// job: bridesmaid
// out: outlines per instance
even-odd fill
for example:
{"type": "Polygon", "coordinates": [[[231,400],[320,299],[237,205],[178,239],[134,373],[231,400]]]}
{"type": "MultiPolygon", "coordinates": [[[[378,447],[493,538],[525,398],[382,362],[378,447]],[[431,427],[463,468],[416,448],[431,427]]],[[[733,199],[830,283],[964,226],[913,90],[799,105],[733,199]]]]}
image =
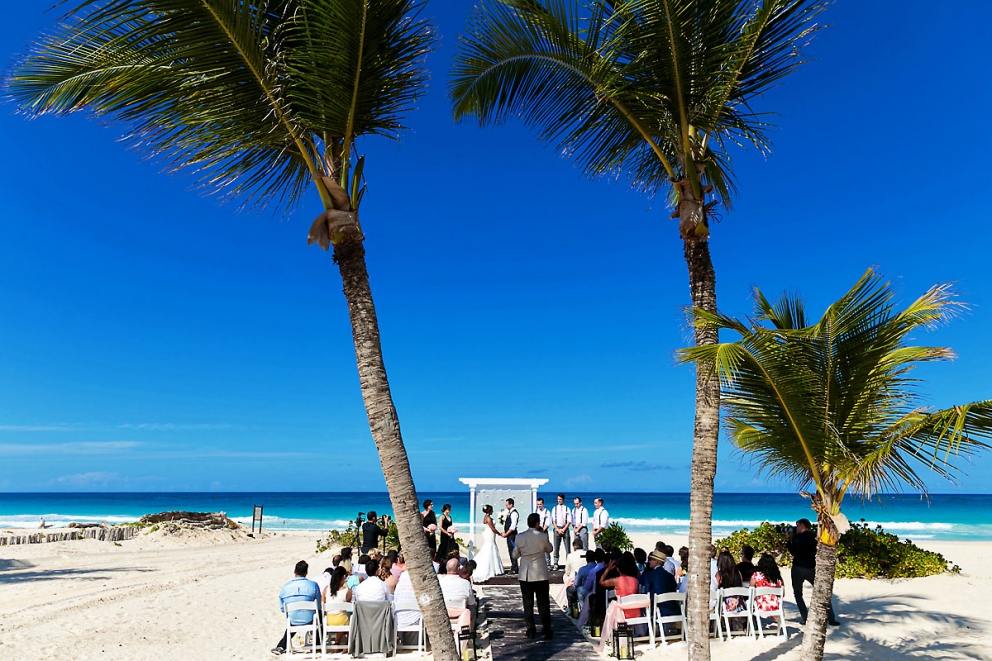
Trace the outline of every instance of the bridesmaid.
{"type": "Polygon", "coordinates": [[[448,553],[456,547],[453,538],[454,533],[448,530],[452,527],[451,504],[444,504],[442,507],[442,514],[439,528],[441,535],[436,556],[436,560],[443,568],[447,560],[448,553]]]}
{"type": "Polygon", "coordinates": [[[432,500],[428,499],[423,502],[424,511],[421,513],[423,529],[431,555],[432,560],[437,554],[437,539],[436,537],[437,523],[436,515],[433,510],[433,504],[432,500]]]}

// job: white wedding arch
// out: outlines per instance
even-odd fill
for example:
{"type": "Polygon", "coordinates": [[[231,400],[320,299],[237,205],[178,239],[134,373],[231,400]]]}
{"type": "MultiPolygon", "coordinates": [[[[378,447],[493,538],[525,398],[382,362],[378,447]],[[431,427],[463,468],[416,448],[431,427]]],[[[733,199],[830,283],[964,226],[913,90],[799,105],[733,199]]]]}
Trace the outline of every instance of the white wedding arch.
{"type": "MultiPolygon", "coordinates": [[[[476,525],[476,521],[482,521],[482,507],[488,503],[494,507],[494,516],[498,517],[507,498],[513,498],[520,517],[518,529],[522,530],[526,525],[525,521],[528,514],[536,510],[537,489],[550,481],[546,478],[459,478],[459,481],[470,488],[469,532],[469,558],[473,557],[477,543],[476,538],[480,530],[476,525]]],[[[502,529],[501,523],[496,522],[497,529],[502,529]]]]}

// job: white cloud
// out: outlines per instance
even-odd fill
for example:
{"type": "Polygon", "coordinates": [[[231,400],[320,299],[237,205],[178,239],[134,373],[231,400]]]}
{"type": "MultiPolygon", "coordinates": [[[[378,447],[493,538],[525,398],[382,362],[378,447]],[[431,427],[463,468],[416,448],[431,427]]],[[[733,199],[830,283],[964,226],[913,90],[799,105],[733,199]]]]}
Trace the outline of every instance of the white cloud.
{"type": "Polygon", "coordinates": [[[53,444],[0,443],[0,455],[75,454],[114,454],[135,448],[144,444],[134,441],[99,441],[95,442],[77,442],[53,444]]]}
{"type": "Polygon", "coordinates": [[[231,429],[232,425],[226,423],[220,424],[188,424],[166,423],[140,423],[136,424],[127,424],[117,425],[121,429],[126,429],[146,431],[185,431],[231,429]]]}
{"type": "Polygon", "coordinates": [[[57,424],[37,425],[0,425],[0,431],[15,432],[54,432],[77,431],[81,430],[81,426],[56,423],[57,424]]]}
{"type": "Polygon", "coordinates": [[[586,474],[582,474],[574,477],[569,478],[564,481],[564,485],[567,487],[573,487],[587,485],[592,483],[593,479],[590,475],[586,474]]]}

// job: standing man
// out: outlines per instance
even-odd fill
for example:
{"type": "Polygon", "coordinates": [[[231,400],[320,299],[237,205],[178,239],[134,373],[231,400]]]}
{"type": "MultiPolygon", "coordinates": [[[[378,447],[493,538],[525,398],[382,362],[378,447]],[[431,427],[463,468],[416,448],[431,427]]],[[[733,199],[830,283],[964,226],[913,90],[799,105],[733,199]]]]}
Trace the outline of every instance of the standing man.
{"type": "Polygon", "coordinates": [[[507,545],[508,551],[511,561],[510,573],[518,573],[518,567],[517,558],[514,553],[516,545],[517,529],[519,518],[519,514],[514,505],[514,499],[508,498],[505,502],[507,512],[504,523],[504,532],[502,536],[507,540],[507,545]]]}
{"type": "Polygon", "coordinates": [[[588,537],[588,510],[583,506],[580,496],[573,499],[574,505],[571,518],[574,536],[582,541],[584,550],[589,550],[588,537]]]}
{"type": "Polygon", "coordinates": [[[374,548],[378,548],[379,537],[387,537],[388,531],[380,527],[374,510],[367,513],[367,521],[362,526],[362,541],[361,550],[362,554],[368,554],[374,548]]]}
{"type": "Polygon", "coordinates": [[[596,498],[594,501],[595,508],[593,516],[593,541],[595,548],[600,548],[601,545],[599,536],[609,527],[610,520],[608,511],[604,508],[604,502],[602,498],[596,498]]]}
{"type": "MultiPolygon", "coordinates": [[[[808,609],[803,596],[804,582],[808,581],[813,586],[815,574],[815,559],[817,547],[817,539],[811,528],[811,522],[804,518],[797,521],[794,529],[787,534],[786,547],[793,557],[793,562],[791,572],[795,600],[800,614],[801,624],[805,625],[807,619],[808,609]]],[[[828,623],[832,626],[839,626],[832,605],[828,603],[828,623]]]]}
{"type": "MultiPolygon", "coordinates": [[[[546,509],[544,499],[539,497],[536,500],[537,507],[536,512],[540,517],[538,529],[545,533],[546,537],[551,524],[551,515],[550,511],[546,509]]],[[[546,563],[549,569],[551,568],[551,558],[548,554],[545,559],[546,563]]]]}
{"type": "Polygon", "coordinates": [[[541,620],[543,637],[547,640],[553,639],[551,624],[549,576],[545,558],[553,549],[546,533],[539,530],[540,515],[535,512],[529,515],[527,521],[528,529],[519,535],[512,557],[520,560],[519,583],[523,600],[526,638],[536,638],[536,627],[534,617],[534,602],[536,597],[538,609],[541,620]]]}
{"type": "Polygon", "coordinates": [[[560,552],[560,548],[563,542],[567,554],[569,547],[570,534],[571,514],[565,503],[565,497],[563,493],[557,494],[557,504],[552,512],[552,522],[554,533],[553,537],[554,553],[554,567],[559,568],[560,552]]]}

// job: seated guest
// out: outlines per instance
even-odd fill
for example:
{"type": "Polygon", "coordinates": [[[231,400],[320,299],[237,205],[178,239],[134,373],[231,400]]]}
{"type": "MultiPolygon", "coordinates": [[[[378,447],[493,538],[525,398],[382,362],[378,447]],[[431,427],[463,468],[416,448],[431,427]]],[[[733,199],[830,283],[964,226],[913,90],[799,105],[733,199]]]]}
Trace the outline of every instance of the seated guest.
{"type": "MultiPolygon", "coordinates": [[[[596,564],[596,552],[591,550],[584,552],[585,565],[579,568],[572,580],[572,584],[566,588],[567,601],[574,617],[577,613],[581,604],[584,599],[587,592],[583,592],[580,597],[580,591],[588,573],[596,564]]],[[[577,549],[580,552],[582,548],[582,543],[581,539],[576,539],[577,549]]],[[[570,560],[570,555],[566,565],[570,560]]]]}
{"type": "Polygon", "coordinates": [[[583,550],[583,544],[581,539],[577,538],[572,543],[573,550],[568,555],[565,560],[564,579],[565,585],[577,585],[575,578],[579,570],[587,564],[586,556],[587,552],[583,550]]]}
{"type": "Polygon", "coordinates": [[[383,557],[379,564],[380,566],[380,576],[388,585],[391,593],[394,591],[398,581],[398,577],[392,573],[392,561],[387,554],[387,557],[383,557]]]}
{"type": "MultiPolygon", "coordinates": [[[[351,591],[346,585],[347,573],[344,568],[339,566],[333,571],[329,585],[322,593],[323,604],[332,606],[325,610],[326,625],[331,626],[343,626],[348,625],[350,617],[349,611],[333,607],[335,603],[349,602],[353,599],[351,591]]],[[[340,644],[345,633],[339,631],[336,635],[335,644],[340,644]]]]}
{"type": "MultiPolygon", "coordinates": [[[[750,578],[750,586],[755,588],[764,587],[783,587],[783,582],[780,570],[773,556],[763,552],[750,578]]],[[[758,615],[762,611],[777,611],[780,607],[780,597],[773,595],[762,595],[755,598],[755,609],[758,615]]]]}
{"type": "Polygon", "coordinates": [[[460,627],[471,627],[473,623],[472,611],[476,603],[471,583],[458,575],[459,569],[458,557],[448,559],[446,566],[446,573],[438,576],[443,597],[447,603],[456,602],[464,600],[466,605],[464,608],[448,607],[449,618],[457,619],[460,627]]]}
{"type": "Polygon", "coordinates": [[[594,550],[596,563],[593,567],[589,569],[581,586],[579,592],[579,597],[580,603],[589,594],[595,592],[597,577],[606,565],[607,557],[606,552],[601,548],[594,550]]]}
{"type": "MultiPolygon", "coordinates": [[[[729,552],[724,551],[720,553],[717,559],[717,571],[715,575],[717,587],[722,589],[742,587],[743,583],[732,556],[729,552]]],[[[729,612],[738,612],[745,608],[742,597],[726,597],[724,600],[724,609],[729,612]]]]}
{"type": "Polygon", "coordinates": [[[751,576],[755,570],[753,559],[755,551],[751,546],[744,544],[741,550],[741,561],[737,565],[737,569],[741,576],[743,584],[749,584],[751,576]]]}
{"type": "Polygon", "coordinates": [[[322,594],[323,595],[331,581],[332,575],[337,566],[326,568],[315,581],[322,594]]]}
{"type": "Polygon", "coordinates": [[[392,574],[398,578],[405,570],[405,564],[403,560],[403,556],[395,550],[391,550],[386,556],[392,561],[391,570],[392,574]]]}
{"type": "MultiPolygon", "coordinates": [[[[308,563],[302,560],[295,564],[294,573],[294,578],[285,584],[282,588],[279,596],[281,612],[285,613],[287,604],[299,602],[309,602],[316,601],[318,610],[316,614],[312,611],[302,610],[293,611],[289,617],[289,623],[294,626],[298,626],[310,624],[315,616],[321,617],[322,599],[320,590],[316,583],[306,578],[308,571],[308,563]]],[[[272,653],[278,655],[286,653],[287,641],[285,630],[278,644],[272,649],[272,653]]],[[[321,628],[318,626],[318,637],[321,628]]],[[[319,644],[318,640],[313,644],[319,644]]]]}
{"type": "MultiPolygon", "coordinates": [[[[678,586],[674,577],[663,567],[665,559],[664,553],[654,550],[648,557],[648,568],[640,577],[639,582],[643,592],[653,596],[678,591],[678,586]]],[[[662,615],[677,615],[681,609],[676,602],[666,602],[662,607],[662,615]]]]}
{"type": "Polygon", "coordinates": [[[339,565],[345,568],[349,575],[353,574],[354,570],[352,564],[353,551],[351,547],[343,547],[340,554],[341,558],[339,565]]]}
{"type": "MultiPolygon", "coordinates": [[[[409,573],[404,571],[399,577],[394,593],[394,599],[396,603],[405,603],[412,602],[416,604],[417,600],[409,573]]],[[[419,610],[399,610],[396,612],[397,624],[399,628],[417,625],[421,619],[421,614],[419,610]]],[[[404,632],[404,637],[403,644],[410,644],[416,641],[407,639],[408,636],[413,637],[417,634],[413,632],[404,632]]]]}
{"type": "Polygon", "coordinates": [[[664,552],[666,559],[663,568],[671,574],[678,580],[681,571],[680,562],[673,557],[675,554],[674,548],[670,545],[665,545],[664,552]]]}
{"type": "Polygon", "coordinates": [[[354,590],[367,577],[366,566],[370,559],[368,555],[363,554],[359,557],[357,565],[354,572],[348,579],[347,586],[349,589],[354,590]]]}
{"type": "Polygon", "coordinates": [[[477,563],[473,560],[468,560],[465,564],[459,566],[459,576],[472,583],[472,576],[474,572],[477,567],[477,563]]]}
{"type": "MultiPolygon", "coordinates": [[[[639,574],[634,556],[626,551],[615,564],[617,572],[611,577],[606,577],[606,572],[599,582],[602,587],[615,590],[617,598],[639,593],[639,574]]],[[[641,609],[624,609],[624,616],[628,618],[641,617],[641,609]]]]}
{"type": "Polygon", "coordinates": [[[635,548],[633,553],[639,573],[643,574],[643,573],[647,568],[647,555],[644,549],[639,548],[635,548]]]}
{"type": "Polygon", "coordinates": [[[388,601],[390,596],[390,591],[388,586],[379,575],[379,568],[377,563],[372,560],[368,560],[365,567],[368,577],[352,590],[354,601],[388,601]]]}

